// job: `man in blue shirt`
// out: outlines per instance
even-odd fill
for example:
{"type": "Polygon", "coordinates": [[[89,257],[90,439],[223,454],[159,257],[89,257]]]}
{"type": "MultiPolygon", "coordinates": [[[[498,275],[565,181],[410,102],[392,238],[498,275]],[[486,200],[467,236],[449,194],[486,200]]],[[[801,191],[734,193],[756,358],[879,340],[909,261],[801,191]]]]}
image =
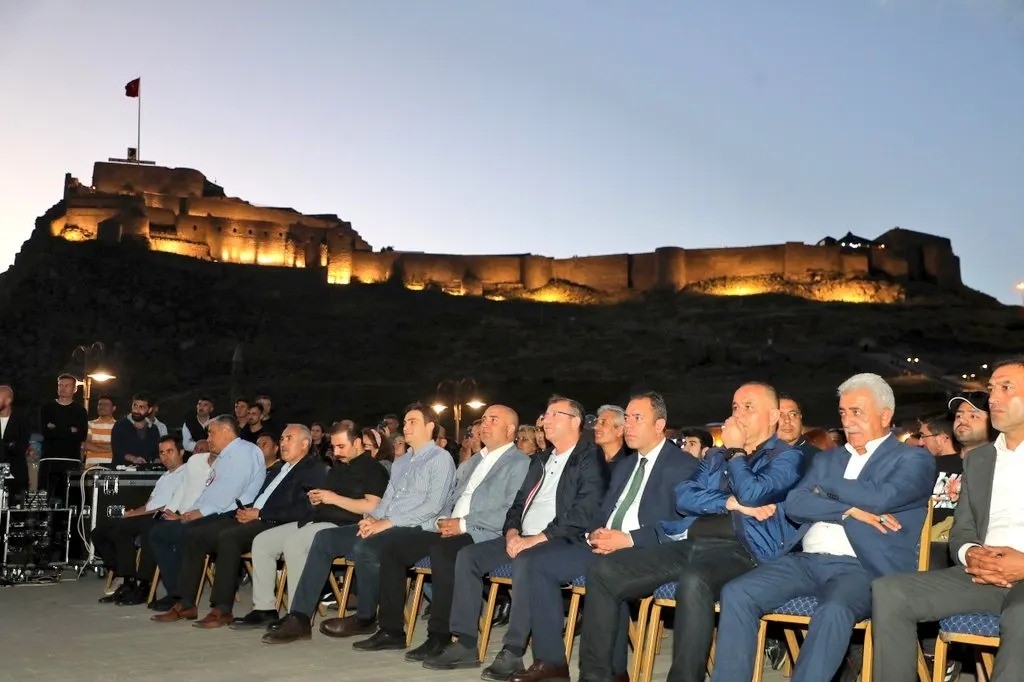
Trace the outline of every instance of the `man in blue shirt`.
{"type": "Polygon", "coordinates": [[[391,528],[412,527],[433,530],[449,498],[454,481],[455,467],[451,456],[432,440],[437,418],[430,409],[421,403],[415,403],[406,409],[403,430],[409,452],[394,462],[388,486],[377,507],[358,524],[323,530],[314,537],[289,613],[277,627],[263,637],[264,643],[285,643],[310,638],[312,617],[335,557],[345,556],[353,560],[359,593],[357,614],[348,617],[328,619],[321,623],[320,631],[330,636],[342,637],[375,633],[379,588],[379,548],[387,542],[388,532],[391,528]]]}
{"type": "Polygon", "coordinates": [[[237,422],[230,415],[219,415],[208,424],[208,441],[211,452],[218,455],[207,479],[206,486],[192,508],[183,514],[165,512],[165,517],[171,522],[158,524],[150,532],[150,541],[160,569],[161,579],[170,596],[177,597],[170,613],[192,619],[198,617],[193,613],[182,615],[179,590],[179,574],[183,549],[181,543],[190,529],[215,521],[223,515],[233,515],[237,508],[236,499],[248,506],[254,501],[264,481],[266,472],[263,455],[257,446],[240,438],[237,422]]]}

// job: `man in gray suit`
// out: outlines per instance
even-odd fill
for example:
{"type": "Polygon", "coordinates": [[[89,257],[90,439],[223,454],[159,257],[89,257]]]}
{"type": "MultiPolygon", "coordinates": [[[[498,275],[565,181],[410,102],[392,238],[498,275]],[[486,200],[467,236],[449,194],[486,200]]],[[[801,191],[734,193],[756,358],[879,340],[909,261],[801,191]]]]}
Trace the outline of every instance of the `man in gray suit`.
{"type": "Polygon", "coordinates": [[[379,631],[368,639],[354,643],[354,648],[368,651],[405,648],[404,620],[405,582],[408,568],[428,554],[431,561],[433,590],[427,642],[406,654],[406,660],[418,662],[437,654],[450,642],[449,617],[453,597],[456,554],[462,547],[500,537],[507,512],[529,469],[530,459],[513,444],[518,428],[518,416],[511,408],[493,404],[484,413],[481,426],[482,450],[458,466],[455,488],[447,503],[443,517],[437,521],[437,533],[416,528],[402,529],[380,552],[379,631]]]}
{"type": "Polygon", "coordinates": [[[1018,680],[1024,667],[1024,498],[1018,488],[1024,477],[1024,355],[995,364],[989,384],[990,423],[1000,434],[994,442],[977,448],[964,461],[964,470],[950,538],[950,551],[957,565],[943,570],[888,576],[873,582],[873,608],[874,678],[880,682],[902,682],[915,679],[917,622],[936,621],[952,615],[968,613],[1000,613],[1000,645],[991,682],[1018,680]]]}

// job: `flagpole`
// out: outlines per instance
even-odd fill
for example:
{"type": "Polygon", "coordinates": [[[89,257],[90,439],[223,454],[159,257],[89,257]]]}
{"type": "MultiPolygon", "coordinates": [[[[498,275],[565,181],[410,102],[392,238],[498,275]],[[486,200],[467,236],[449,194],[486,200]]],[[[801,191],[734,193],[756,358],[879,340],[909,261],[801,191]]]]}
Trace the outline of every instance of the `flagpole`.
{"type": "Polygon", "coordinates": [[[141,161],[142,157],[141,152],[141,78],[140,80],[139,93],[137,107],[137,162],[141,161]]]}

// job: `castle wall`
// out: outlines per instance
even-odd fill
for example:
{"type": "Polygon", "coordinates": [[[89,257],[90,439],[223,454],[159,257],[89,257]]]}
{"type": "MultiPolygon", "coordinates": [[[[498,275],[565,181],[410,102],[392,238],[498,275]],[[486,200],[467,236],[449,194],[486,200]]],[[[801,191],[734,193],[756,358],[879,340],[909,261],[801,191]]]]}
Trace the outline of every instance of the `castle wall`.
{"type": "MultiPolygon", "coordinates": [[[[678,247],[662,247],[655,250],[655,266],[656,282],[655,286],[673,291],[678,291],[686,285],[688,269],[685,250],[678,247]]],[[[638,286],[634,275],[633,286],[638,286]]]]}
{"type": "Polygon", "coordinates": [[[480,256],[475,255],[462,257],[465,268],[473,277],[482,283],[491,284],[501,284],[518,283],[522,281],[522,257],[517,255],[480,256]]]}
{"type": "Polygon", "coordinates": [[[906,279],[910,276],[911,272],[912,263],[908,263],[907,259],[894,253],[891,249],[872,248],[870,251],[870,265],[871,269],[884,274],[895,279],[906,279]]]}
{"type": "Polygon", "coordinates": [[[197,170],[185,168],[174,168],[129,164],[97,162],[94,166],[92,187],[101,192],[118,193],[136,193],[145,192],[180,197],[193,196],[198,197],[202,195],[205,181],[205,176],[197,170]]]}
{"type": "Polygon", "coordinates": [[[727,276],[743,277],[769,275],[783,272],[785,265],[785,245],[693,250],[686,250],[686,282],[690,283],[727,276]]]}
{"type": "Polygon", "coordinates": [[[578,257],[567,259],[555,259],[552,264],[552,273],[554,278],[567,281],[571,283],[601,291],[616,291],[626,289],[628,284],[628,256],[624,254],[602,256],[578,257]]]}
{"type": "Polygon", "coordinates": [[[525,289],[530,290],[538,289],[548,284],[553,279],[553,258],[533,255],[524,255],[521,261],[521,280],[525,289]]]}
{"type": "Polygon", "coordinates": [[[629,280],[632,288],[642,291],[652,290],[660,286],[660,277],[661,269],[659,263],[659,253],[651,253],[633,254],[629,256],[629,280]]]}
{"type": "Polygon", "coordinates": [[[784,264],[782,272],[784,277],[788,279],[803,279],[808,272],[842,272],[841,252],[839,247],[833,246],[818,247],[796,242],[787,242],[784,247],[784,264]]]}
{"type": "Polygon", "coordinates": [[[393,269],[394,263],[398,254],[394,252],[380,252],[356,251],[353,255],[353,267],[352,276],[364,283],[377,283],[387,281],[393,269]]]}

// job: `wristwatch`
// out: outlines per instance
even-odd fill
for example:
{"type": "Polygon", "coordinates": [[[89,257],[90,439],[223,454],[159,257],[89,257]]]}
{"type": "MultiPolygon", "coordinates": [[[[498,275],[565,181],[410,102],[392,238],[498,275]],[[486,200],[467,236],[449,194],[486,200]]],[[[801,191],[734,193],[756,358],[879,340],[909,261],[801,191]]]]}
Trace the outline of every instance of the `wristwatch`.
{"type": "Polygon", "coordinates": [[[737,447],[733,448],[726,448],[725,459],[726,461],[731,460],[734,456],[747,454],[744,448],[737,447]]]}

